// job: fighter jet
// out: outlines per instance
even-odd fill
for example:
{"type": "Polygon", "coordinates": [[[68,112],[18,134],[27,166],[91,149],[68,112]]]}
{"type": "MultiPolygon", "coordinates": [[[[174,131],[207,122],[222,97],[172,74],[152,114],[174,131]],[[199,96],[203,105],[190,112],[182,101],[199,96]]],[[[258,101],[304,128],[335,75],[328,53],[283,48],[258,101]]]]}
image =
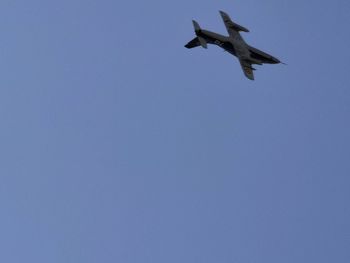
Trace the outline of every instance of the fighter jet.
{"type": "Polygon", "coordinates": [[[265,64],[274,64],[283,63],[280,60],[270,55],[251,46],[246,43],[240,34],[241,31],[245,32],[249,32],[248,29],[233,22],[229,16],[229,15],[222,11],[219,11],[228,32],[229,36],[226,36],[212,32],[207,30],[203,30],[195,20],[192,20],[196,36],[196,37],[184,46],[189,49],[200,46],[207,49],[207,44],[213,44],[218,46],[224,49],[224,50],[237,57],[240,63],[246,77],[251,80],[254,80],[253,70],[256,70],[251,66],[254,64],[260,65],[265,64]]]}

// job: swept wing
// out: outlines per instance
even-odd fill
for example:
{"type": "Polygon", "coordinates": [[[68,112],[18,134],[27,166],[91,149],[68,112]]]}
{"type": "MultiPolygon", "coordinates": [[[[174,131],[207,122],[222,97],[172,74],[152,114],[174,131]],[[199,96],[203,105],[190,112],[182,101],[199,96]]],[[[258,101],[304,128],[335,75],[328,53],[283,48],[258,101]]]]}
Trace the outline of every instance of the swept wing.
{"type": "Polygon", "coordinates": [[[226,13],[222,11],[220,11],[220,14],[222,18],[226,28],[230,36],[234,37],[235,35],[236,37],[237,32],[241,31],[245,32],[249,32],[249,30],[248,29],[233,22],[229,15],[226,13]]]}
{"type": "Polygon", "coordinates": [[[239,59],[241,60],[239,60],[243,71],[246,77],[251,80],[254,80],[254,77],[253,70],[255,70],[252,66],[252,64],[245,60],[239,59]]]}

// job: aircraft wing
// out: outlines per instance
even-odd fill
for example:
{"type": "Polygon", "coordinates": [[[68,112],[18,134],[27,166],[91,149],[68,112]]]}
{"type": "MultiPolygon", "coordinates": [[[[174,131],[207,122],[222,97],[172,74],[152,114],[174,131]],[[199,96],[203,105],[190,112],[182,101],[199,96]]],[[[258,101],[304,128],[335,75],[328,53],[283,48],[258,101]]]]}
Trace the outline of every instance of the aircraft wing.
{"type": "Polygon", "coordinates": [[[229,15],[226,13],[222,11],[219,11],[226,28],[230,36],[236,36],[239,31],[248,32],[250,31],[248,29],[233,22],[229,15]]]}
{"type": "Polygon", "coordinates": [[[252,64],[251,64],[248,62],[244,60],[240,59],[240,62],[242,69],[243,70],[246,77],[251,80],[254,80],[254,77],[252,64]]]}

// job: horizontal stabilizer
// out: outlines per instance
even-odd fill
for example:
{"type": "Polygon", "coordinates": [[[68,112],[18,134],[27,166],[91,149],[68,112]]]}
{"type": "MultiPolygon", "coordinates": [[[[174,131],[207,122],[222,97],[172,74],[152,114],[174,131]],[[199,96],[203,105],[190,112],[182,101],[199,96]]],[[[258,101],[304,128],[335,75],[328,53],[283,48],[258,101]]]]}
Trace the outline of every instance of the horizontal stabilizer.
{"type": "Polygon", "coordinates": [[[195,37],[195,38],[186,44],[185,47],[189,49],[200,46],[200,43],[197,37],[195,37]]]}
{"type": "Polygon", "coordinates": [[[198,35],[198,39],[200,43],[200,44],[203,48],[207,49],[207,43],[205,39],[199,36],[198,35]]]}

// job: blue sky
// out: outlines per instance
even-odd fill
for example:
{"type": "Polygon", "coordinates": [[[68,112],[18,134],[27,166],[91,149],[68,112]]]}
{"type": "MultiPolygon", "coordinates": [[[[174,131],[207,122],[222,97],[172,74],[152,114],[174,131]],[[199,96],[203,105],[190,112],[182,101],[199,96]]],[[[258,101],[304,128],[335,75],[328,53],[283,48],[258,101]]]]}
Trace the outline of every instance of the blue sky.
{"type": "Polygon", "coordinates": [[[9,263],[30,262],[51,262],[190,263],[200,262],[243,263],[348,262],[350,255],[350,210],[349,206],[350,166],[350,132],[349,45],[350,3],[344,0],[326,1],[247,0],[223,1],[129,1],[95,0],[29,1],[3,0],[0,5],[1,58],[0,99],[1,140],[0,157],[0,261],[9,263]],[[196,19],[203,28],[226,33],[217,10],[225,10],[238,23],[250,29],[251,33],[243,35],[247,42],[279,58],[289,65],[259,65],[254,83],[245,78],[236,59],[214,46],[189,50],[182,46],[194,37],[191,20],[196,19]]]}

